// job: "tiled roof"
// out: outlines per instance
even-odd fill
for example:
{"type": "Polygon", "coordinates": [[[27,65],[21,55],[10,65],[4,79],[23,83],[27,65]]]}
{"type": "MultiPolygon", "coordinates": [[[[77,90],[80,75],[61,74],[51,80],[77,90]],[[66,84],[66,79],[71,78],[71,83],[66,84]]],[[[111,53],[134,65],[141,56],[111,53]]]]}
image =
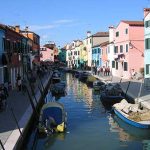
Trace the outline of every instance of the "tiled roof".
{"type": "Polygon", "coordinates": [[[109,32],[96,32],[98,33],[91,35],[94,37],[108,37],[109,36],[109,32]]]}
{"type": "Polygon", "coordinates": [[[109,41],[108,41],[101,43],[100,46],[105,46],[109,44],[109,41]]]}
{"type": "Polygon", "coordinates": [[[123,22],[130,25],[131,26],[144,26],[144,22],[142,21],[127,21],[123,20],[122,22],[123,22]]]}
{"type": "Polygon", "coordinates": [[[145,11],[150,11],[150,8],[144,8],[145,11]]]}

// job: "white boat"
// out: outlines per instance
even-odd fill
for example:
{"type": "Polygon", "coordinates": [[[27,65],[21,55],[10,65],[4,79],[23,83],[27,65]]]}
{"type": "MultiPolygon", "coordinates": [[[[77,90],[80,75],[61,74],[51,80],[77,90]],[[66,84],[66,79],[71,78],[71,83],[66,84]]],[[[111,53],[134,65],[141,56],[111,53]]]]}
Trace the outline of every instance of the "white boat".
{"type": "Polygon", "coordinates": [[[121,119],[130,125],[134,126],[134,127],[146,129],[150,128],[150,110],[146,109],[140,109],[138,104],[131,104],[126,101],[127,100],[123,100],[119,103],[117,103],[113,105],[113,109],[116,115],[121,119]]]}

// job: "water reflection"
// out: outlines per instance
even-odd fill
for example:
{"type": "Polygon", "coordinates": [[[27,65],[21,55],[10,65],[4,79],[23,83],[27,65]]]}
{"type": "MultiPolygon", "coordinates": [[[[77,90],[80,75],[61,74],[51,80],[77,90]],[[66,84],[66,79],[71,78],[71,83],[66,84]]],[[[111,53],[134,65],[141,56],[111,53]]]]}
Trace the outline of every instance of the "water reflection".
{"type": "MultiPolygon", "coordinates": [[[[114,115],[112,115],[105,109],[101,103],[100,99],[99,94],[94,92],[91,88],[88,88],[86,84],[81,82],[77,78],[73,78],[71,74],[67,74],[65,80],[66,78],[67,88],[66,86],[67,95],[63,97],[59,97],[59,102],[63,103],[67,112],[68,116],[67,127],[66,133],[57,134],[51,135],[47,137],[37,139],[36,150],[63,150],[61,149],[68,150],[84,150],[82,149],[91,150],[96,150],[100,149],[105,150],[129,150],[136,149],[136,150],[149,147],[150,131],[148,130],[142,130],[129,126],[121,120],[114,115]]],[[[50,93],[47,96],[47,100],[53,99],[50,93]]],[[[29,144],[28,147],[32,147],[29,144]]]]}

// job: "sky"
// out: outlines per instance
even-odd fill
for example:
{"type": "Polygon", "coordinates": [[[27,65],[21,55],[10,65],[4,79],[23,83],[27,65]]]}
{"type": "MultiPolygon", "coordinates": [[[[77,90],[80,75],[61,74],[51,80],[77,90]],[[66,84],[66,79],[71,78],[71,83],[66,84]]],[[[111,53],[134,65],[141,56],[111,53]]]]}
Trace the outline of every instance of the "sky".
{"type": "Polygon", "coordinates": [[[108,31],[108,27],[114,25],[112,26],[117,26],[121,20],[143,20],[143,8],[150,8],[150,0],[1,0],[0,19],[0,23],[8,25],[20,25],[20,28],[23,29],[28,26],[30,30],[41,36],[40,37],[41,45],[43,45],[51,41],[55,42],[57,46],[63,47],[66,44],[78,39],[82,40],[82,39],[86,38],[86,32],[89,31],[93,34],[97,32],[104,32],[108,31]]]}

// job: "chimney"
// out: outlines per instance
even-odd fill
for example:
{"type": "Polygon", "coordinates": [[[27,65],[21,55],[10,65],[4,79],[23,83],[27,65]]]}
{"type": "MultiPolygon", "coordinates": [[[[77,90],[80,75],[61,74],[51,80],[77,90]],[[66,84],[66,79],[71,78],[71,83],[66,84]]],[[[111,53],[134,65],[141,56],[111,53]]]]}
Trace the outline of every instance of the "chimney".
{"type": "Polygon", "coordinates": [[[146,17],[149,12],[150,14],[150,8],[144,8],[144,17],[146,17]]]}
{"type": "Polygon", "coordinates": [[[87,31],[87,37],[90,37],[91,35],[91,31],[87,31]]]}
{"type": "Polygon", "coordinates": [[[15,26],[15,31],[18,33],[20,33],[20,26],[18,25],[15,26]]]}

